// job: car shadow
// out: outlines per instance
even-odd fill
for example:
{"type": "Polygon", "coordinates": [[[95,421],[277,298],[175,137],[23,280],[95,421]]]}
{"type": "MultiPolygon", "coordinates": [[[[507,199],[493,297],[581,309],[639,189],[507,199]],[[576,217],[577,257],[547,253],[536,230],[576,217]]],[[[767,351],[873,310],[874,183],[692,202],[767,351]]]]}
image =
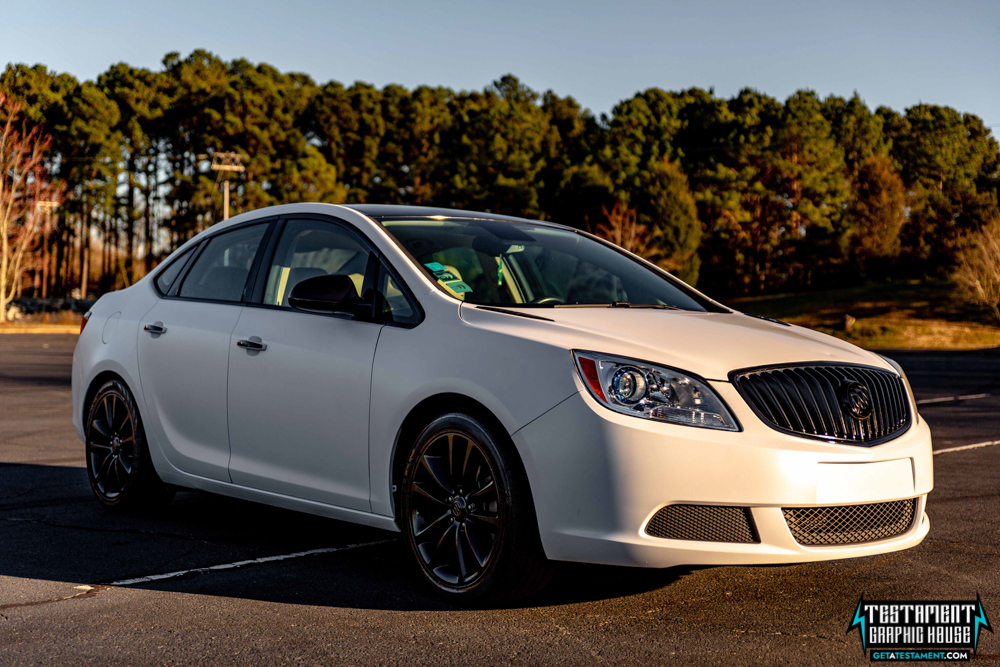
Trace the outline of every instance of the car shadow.
{"type": "MultiPolygon", "coordinates": [[[[398,534],[202,492],[181,491],[168,507],[141,516],[108,512],[94,501],[84,468],[0,463],[0,570],[0,575],[104,586],[164,573],[184,572],[180,577],[123,584],[129,587],[168,592],[220,596],[290,604],[388,610],[445,610],[457,608],[431,595],[421,580],[398,534]],[[199,571],[207,567],[275,557],[272,561],[219,570],[199,571]],[[319,554],[278,560],[280,556],[319,549],[328,550],[319,554]]],[[[518,606],[554,606],[635,595],[669,585],[692,570],[684,568],[654,570],[559,563],[550,584],[539,596],[518,606]]]]}

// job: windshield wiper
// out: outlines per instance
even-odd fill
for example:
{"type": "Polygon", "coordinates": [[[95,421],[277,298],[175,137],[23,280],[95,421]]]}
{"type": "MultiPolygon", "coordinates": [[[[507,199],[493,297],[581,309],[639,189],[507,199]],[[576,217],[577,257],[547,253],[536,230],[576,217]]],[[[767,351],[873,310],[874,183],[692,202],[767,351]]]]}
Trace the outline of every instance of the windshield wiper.
{"type": "Polygon", "coordinates": [[[611,308],[631,308],[654,309],[681,310],[685,310],[679,307],[663,304],[636,304],[625,301],[613,301],[607,306],[611,308]]]}
{"type": "MultiPolygon", "coordinates": [[[[610,303],[578,303],[564,304],[560,303],[552,304],[532,304],[532,307],[573,308],[624,308],[647,309],[684,310],[688,310],[680,307],[663,304],[636,304],[625,301],[614,301],[610,303]]],[[[529,304],[516,304],[520,307],[525,307],[529,304]]]]}

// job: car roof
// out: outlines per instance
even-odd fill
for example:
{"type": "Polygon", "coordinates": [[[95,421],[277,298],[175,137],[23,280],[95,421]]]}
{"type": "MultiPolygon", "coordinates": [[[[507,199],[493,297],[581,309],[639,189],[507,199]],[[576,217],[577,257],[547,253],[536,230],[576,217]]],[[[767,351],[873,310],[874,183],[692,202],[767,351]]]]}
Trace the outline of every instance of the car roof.
{"type": "Polygon", "coordinates": [[[444,208],[401,205],[366,204],[344,204],[340,206],[354,210],[367,216],[378,220],[396,218],[419,218],[436,217],[499,220],[549,226],[567,229],[571,228],[554,223],[492,213],[444,208]]]}

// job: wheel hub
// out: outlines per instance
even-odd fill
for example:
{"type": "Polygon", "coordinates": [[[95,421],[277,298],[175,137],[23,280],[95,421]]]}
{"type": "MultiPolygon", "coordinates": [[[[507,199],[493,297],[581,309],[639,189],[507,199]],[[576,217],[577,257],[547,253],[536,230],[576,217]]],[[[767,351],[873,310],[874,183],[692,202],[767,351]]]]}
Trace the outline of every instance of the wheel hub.
{"type": "Polygon", "coordinates": [[[463,496],[459,495],[453,497],[451,511],[454,517],[459,520],[464,520],[467,513],[467,501],[463,496]]]}

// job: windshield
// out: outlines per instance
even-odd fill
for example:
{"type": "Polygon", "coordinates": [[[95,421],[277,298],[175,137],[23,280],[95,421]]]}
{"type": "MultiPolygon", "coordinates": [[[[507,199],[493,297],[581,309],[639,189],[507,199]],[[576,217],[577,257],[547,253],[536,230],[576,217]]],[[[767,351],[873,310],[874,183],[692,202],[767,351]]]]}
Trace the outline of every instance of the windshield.
{"type": "Polygon", "coordinates": [[[384,226],[436,280],[443,289],[458,299],[473,304],[514,307],[549,307],[590,305],[674,308],[695,311],[706,311],[705,305],[663,276],[611,247],[575,232],[545,226],[496,220],[464,219],[420,219],[416,220],[381,220],[384,226]]]}

